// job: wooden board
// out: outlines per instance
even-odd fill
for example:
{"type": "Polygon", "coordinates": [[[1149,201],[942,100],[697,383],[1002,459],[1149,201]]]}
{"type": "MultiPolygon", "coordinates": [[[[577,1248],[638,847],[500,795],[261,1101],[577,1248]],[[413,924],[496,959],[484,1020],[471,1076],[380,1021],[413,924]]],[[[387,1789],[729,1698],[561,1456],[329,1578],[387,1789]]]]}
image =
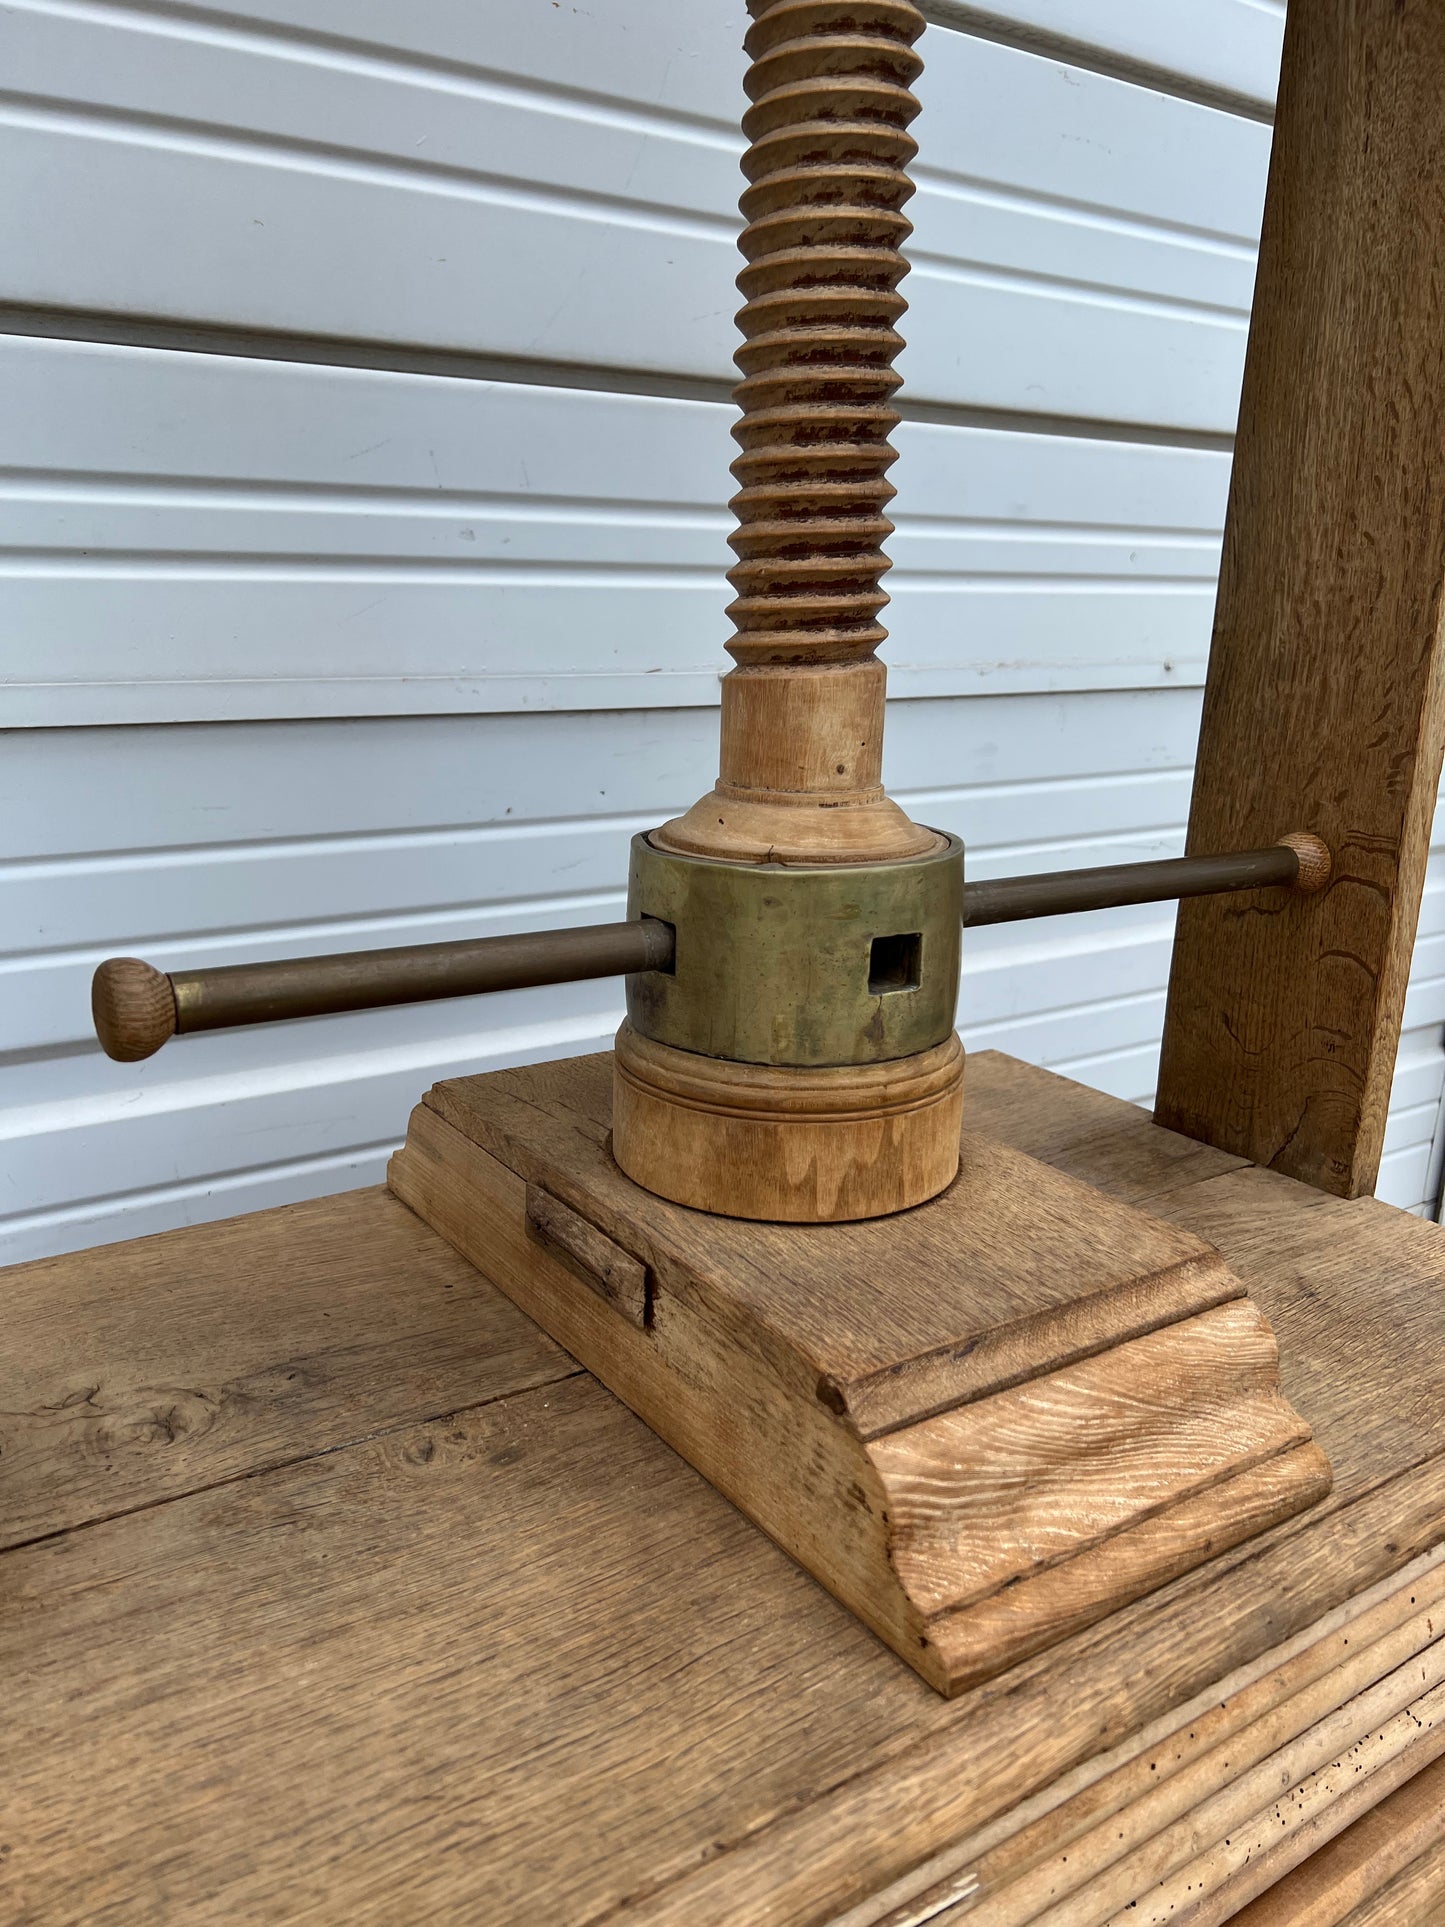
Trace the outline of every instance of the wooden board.
{"type": "Polygon", "coordinates": [[[712,1218],[661,1200],[619,1172],[606,1146],[612,1094],[609,1059],[599,1056],[438,1085],[418,1108],[391,1168],[391,1187],[938,1688],[953,1694],[1322,1498],[1331,1475],[1304,1422],[1280,1395],[1275,1336],[1213,1247],[978,1133],[965,1132],[958,1180],[926,1205],[888,1218],[808,1227],[712,1218]],[[627,1272],[641,1276],[631,1307],[619,1302],[615,1280],[627,1272]],[[569,1254],[537,1213],[572,1224],[569,1254]]]}
{"type": "Polygon", "coordinates": [[[1159,1121],[1347,1198],[1372,1191],[1378,1171],[1445,736],[1440,676],[1445,557],[1445,286],[1437,267],[1445,246],[1445,11],[1404,0],[1358,0],[1350,6],[1296,6],[1288,15],[1274,144],[1189,833],[1194,854],[1255,847],[1295,828],[1316,831],[1332,849],[1333,878],[1322,896],[1270,903],[1249,897],[1198,899],[1180,905],[1158,1089],[1159,1121]]]}
{"type": "MultiPolygon", "coordinates": [[[[537,1352],[512,1373],[477,1370],[475,1405],[445,1376],[434,1418],[398,1426],[388,1374],[358,1375],[342,1431],[277,1466],[273,1417],[264,1404],[232,1407],[230,1477],[216,1485],[203,1463],[156,1477],[133,1511],[0,1554],[6,1720],[0,1728],[0,1915],[32,1923],[447,1919],[688,1922],[688,1927],[821,1927],[901,1881],[937,1882],[930,1861],[1049,1813],[1222,1699],[1239,1698],[1240,1730],[1265,1714],[1270,1672],[1306,1685],[1297,1656],[1320,1639],[1350,1639],[1350,1621],[1431,1568],[1406,1564],[1445,1535],[1445,1273],[1437,1233],[1374,1204],[1341,1205],[1283,1183],[1272,1203],[1275,1268],[1256,1256],[1251,1290],[1281,1332],[1289,1384],[1307,1364],[1318,1437],[1342,1470],[1329,1504],[950,1703],[939,1699],[590,1378],[527,1383],[537,1352]],[[1309,1306],[1291,1276],[1291,1236],[1321,1209],[1370,1228],[1368,1261],[1309,1306]],[[1351,1318],[1369,1308],[1386,1350],[1354,1347],[1351,1318]],[[1414,1388],[1414,1431],[1392,1422],[1404,1383],[1414,1388]]],[[[119,1252],[99,1251],[3,1274],[8,1369],[23,1371],[33,1405],[64,1396],[70,1352],[109,1275],[125,1279],[113,1309],[135,1335],[166,1328],[182,1291],[197,1382],[226,1384],[258,1356],[293,1356],[284,1293],[256,1296],[287,1213],[157,1240],[146,1266],[118,1274],[119,1252]]],[[[990,1055],[970,1059],[970,1100],[977,1123],[1111,1184],[1168,1216],[1232,1170],[1180,1181],[1199,1153],[1124,1105],[990,1055]]],[[[465,1269],[433,1235],[416,1226],[361,1328],[386,1334],[393,1375],[424,1374],[435,1325],[407,1304],[465,1269]]],[[[339,1309],[378,1264],[378,1226],[408,1221],[396,1202],[364,1195],[338,1201],[306,1295],[326,1288],[339,1309]]],[[[485,1352],[489,1299],[501,1334],[523,1329],[508,1306],[478,1286],[472,1334],[485,1352]]]]}
{"type": "Polygon", "coordinates": [[[1422,1924],[1432,1902],[1445,1905],[1445,1760],[1437,1760],[1312,1856],[1295,1871],[1234,1917],[1240,1927],[1366,1927],[1366,1921],[1422,1924]]]}
{"type": "Polygon", "coordinates": [[[576,1364],[385,1193],[372,1191],[306,1203],[0,1273],[5,1337],[0,1346],[0,1547],[140,1508],[574,1373],[576,1364]]]}
{"type": "Polygon", "coordinates": [[[1208,1702],[1185,1707],[1155,1729],[1136,1734],[1062,1799],[1057,1787],[941,1857],[930,1870],[934,1882],[853,1910],[846,1927],[1021,1927],[1036,1920],[1099,1927],[1122,1911],[1132,1919],[1228,1918],[1237,1904],[1235,1880],[1284,1848],[1300,1856],[1314,1828],[1347,1822],[1329,1791],[1345,1779],[1344,1797],[1361,1800],[1376,1792],[1375,1775],[1401,1774],[1445,1747],[1445,1645],[1438,1637],[1445,1568],[1438,1553],[1404,1591],[1391,1584],[1351,1606],[1322,1636],[1275,1655],[1269,1669],[1222,1684],[1208,1702]]]}
{"type": "Polygon", "coordinates": [[[1342,1927],[1412,1927],[1440,1927],[1445,1920],[1445,1841],[1429,1849],[1377,1893],[1361,1903],[1346,1916],[1342,1927]]]}

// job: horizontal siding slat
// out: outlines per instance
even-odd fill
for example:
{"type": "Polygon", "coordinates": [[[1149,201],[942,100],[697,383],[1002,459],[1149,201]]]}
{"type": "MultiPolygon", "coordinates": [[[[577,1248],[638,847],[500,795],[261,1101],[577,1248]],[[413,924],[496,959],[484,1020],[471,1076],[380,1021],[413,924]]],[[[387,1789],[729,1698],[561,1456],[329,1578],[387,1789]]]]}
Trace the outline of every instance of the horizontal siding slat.
{"type": "MultiPolygon", "coordinates": [[[[587,9],[534,8],[522,0],[500,0],[480,10],[469,0],[429,0],[425,7],[404,7],[395,0],[250,0],[240,9],[219,0],[190,0],[186,11],[225,32],[239,22],[277,26],[296,41],[380,57],[393,53],[449,71],[505,74],[546,86],[617,98],[645,110],[709,125],[716,107],[715,68],[735,58],[748,22],[742,0],[715,0],[705,9],[695,0],[595,0],[587,9]],[[675,44],[680,13],[691,30],[681,51],[675,44]]],[[[1274,100],[1285,0],[1189,0],[1189,5],[1161,5],[1155,0],[922,0],[922,12],[936,27],[923,46],[930,51],[954,20],[1040,31],[1266,104],[1274,100]]]]}
{"type": "MultiPolygon", "coordinates": [[[[0,434],[0,718],[15,727],[340,714],[709,705],[716,701],[727,619],[729,407],[715,404],[72,343],[0,338],[0,385],[10,402],[0,434]]],[[[889,661],[894,694],[1196,684],[1203,680],[1229,459],[1215,452],[907,421],[900,429],[889,661]]]]}
{"type": "MultiPolygon", "coordinates": [[[[10,226],[0,228],[13,301],[724,380],[732,376],[740,48],[715,59],[706,121],[645,113],[635,104],[488,71],[309,45],[293,34],[57,0],[17,0],[4,18],[8,103],[0,113],[10,226]]],[[[1234,423],[1268,147],[1266,128],[988,42],[937,32],[924,77],[905,378],[918,401],[1229,433],[1234,423]]],[[[617,70],[641,35],[629,9],[616,0],[593,30],[617,41],[598,73],[617,70]]],[[[659,29],[685,58],[708,6],[688,0],[659,29]]]]}
{"type": "Polygon", "coordinates": [[[1273,109],[1283,40],[1284,0],[1188,0],[1188,4],[1162,6],[1159,0],[921,0],[929,20],[961,28],[1012,29],[1026,45],[1033,35],[1044,48],[1073,43],[1086,60],[1090,52],[1185,84],[1212,90],[1267,112],[1273,109]]]}

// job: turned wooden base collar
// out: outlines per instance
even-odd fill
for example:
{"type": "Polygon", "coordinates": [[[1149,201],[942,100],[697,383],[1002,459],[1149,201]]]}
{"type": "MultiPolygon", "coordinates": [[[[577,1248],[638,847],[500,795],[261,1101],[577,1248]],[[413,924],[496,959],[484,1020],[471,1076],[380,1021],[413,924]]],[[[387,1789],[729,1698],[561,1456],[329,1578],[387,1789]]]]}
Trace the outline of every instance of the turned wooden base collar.
{"type": "Polygon", "coordinates": [[[879,1064],[808,1069],[737,1063],[685,1051],[644,1038],[625,1022],[618,1034],[614,1064],[613,1153],[627,1176],[661,1197],[726,1216],[803,1223],[836,1222],[891,1214],[939,1194],[957,1174],[965,1053],[956,1035],[917,1055],[879,1064]]]}

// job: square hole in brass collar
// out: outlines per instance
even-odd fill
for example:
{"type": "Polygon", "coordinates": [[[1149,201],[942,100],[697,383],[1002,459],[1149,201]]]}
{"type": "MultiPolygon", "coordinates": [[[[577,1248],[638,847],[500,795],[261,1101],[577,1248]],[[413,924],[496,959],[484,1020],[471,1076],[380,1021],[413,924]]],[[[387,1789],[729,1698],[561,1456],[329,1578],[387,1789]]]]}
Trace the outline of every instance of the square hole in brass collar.
{"type": "Polygon", "coordinates": [[[922,938],[921,932],[874,937],[871,945],[868,989],[874,995],[919,988],[921,980],[921,960],[922,938]]]}

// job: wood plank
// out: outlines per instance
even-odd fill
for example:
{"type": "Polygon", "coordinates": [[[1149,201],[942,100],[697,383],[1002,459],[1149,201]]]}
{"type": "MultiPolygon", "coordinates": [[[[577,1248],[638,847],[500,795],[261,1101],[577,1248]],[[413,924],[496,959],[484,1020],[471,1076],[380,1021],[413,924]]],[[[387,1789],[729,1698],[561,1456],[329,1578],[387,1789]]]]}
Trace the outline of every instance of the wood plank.
{"type": "Polygon", "coordinates": [[[1358,0],[1350,7],[1298,6],[1290,15],[1189,836],[1191,852],[1249,848],[1296,827],[1317,831],[1332,849],[1335,875],[1322,896],[1267,906],[1251,899],[1197,899],[1180,907],[1158,1092],[1160,1122],[1345,1197],[1370,1192],[1377,1174],[1445,737],[1440,672],[1445,556],[1445,339],[1445,11],[1406,0],[1358,0]]]}
{"type": "Polygon", "coordinates": [[[1040,1661],[964,1702],[940,1702],[592,1380],[578,1377],[30,1545],[0,1557],[7,1610],[0,1648],[9,1686],[0,1752],[9,1884],[36,1923],[103,1911],[116,1922],[172,1918],[390,1920],[401,1892],[415,1918],[592,1919],[622,1908],[645,1920],[677,1880],[727,1869],[719,1896],[687,1896],[688,1921],[821,1920],[838,1884],[865,1891],[915,1857],[942,1805],[970,1825],[1214,1677],[1245,1642],[1308,1623],[1325,1591],[1379,1561],[1380,1515],[1276,1558],[1202,1617],[1186,1605],[1064,1648],[1064,1677],[1040,1661]],[[863,1785],[887,1796],[890,1813],[759,1893],[746,1878],[750,1853],[802,1818],[817,1836],[863,1785]]]}
{"type": "Polygon", "coordinates": [[[1147,1895],[1128,1916],[1150,1927],[1221,1927],[1248,1902],[1433,1761],[1445,1750],[1445,1690],[1437,1689],[1403,1711],[1340,1758],[1300,1782],[1233,1836],[1215,1845],[1147,1895]]]}
{"type": "Polygon", "coordinates": [[[1215,1927],[1401,1783],[1438,1757],[1445,1746],[1445,1688],[1438,1683],[1445,1661],[1439,1643],[1361,1699],[1369,1706],[1372,1723],[1388,1690],[1389,1715],[1361,1732],[1357,1707],[1351,1703],[1238,1781],[1203,1800],[1197,1810],[1157,1836],[1133,1862],[1110,1873],[1095,1911],[1093,1894],[1085,1893],[1081,1918],[1103,1920],[1125,1909],[1147,1927],[1162,1927],[1175,1918],[1191,1927],[1215,1927]],[[1422,1672],[1435,1686],[1402,1706],[1398,1702],[1422,1672]],[[1266,1804],[1254,1806],[1263,1790],[1266,1804]],[[1203,1841],[1203,1852],[1189,1851],[1203,1841]]]}
{"type": "MultiPolygon", "coordinates": [[[[952,1704],[941,1702],[597,1385],[580,1376],[0,1554],[8,1719],[0,1730],[1,1880],[37,1924],[106,1910],[115,1922],[214,1917],[268,1922],[308,1907],[316,1919],[394,1920],[399,1893],[416,1918],[673,1920],[733,1927],[822,1922],[1159,1722],[1216,1703],[1216,1683],[1286,1643],[1439,1540],[1445,1513],[1445,1458],[1403,1473],[1397,1434],[1386,1431],[1370,1490],[1353,1505],[1275,1533],[952,1704]]],[[[185,1269],[151,1261],[126,1296],[139,1329],[190,1303],[185,1269]]],[[[191,1315],[195,1365],[217,1377],[235,1338],[223,1319],[191,1315]]],[[[1394,1362],[1394,1380],[1445,1370],[1417,1332],[1394,1362]]],[[[1383,1213],[1378,1288],[1418,1290],[1413,1272],[1396,1281],[1383,1213]]],[[[247,1306],[244,1242],[226,1273],[235,1312],[247,1306]]],[[[1343,1318],[1320,1339],[1348,1370],[1351,1334],[1343,1318]]],[[[417,1273],[413,1258],[392,1267],[391,1292],[404,1304],[417,1273]]],[[[44,1343],[59,1345],[67,1302],[57,1296],[44,1343]]],[[[1106,1100],[1097,1117],[1104,1137],[1129,1116],[1106,1100]]],[[[284,1335],[287,1301],[280,1293],[261,1307],[284,1335]]],[[[1032,1114],[1041,1139],[1048,1129],[1047,1079],[1032,1114]]],[[[88,1259],[100,1297],[113,1254],[88,1259]]],[[[1348,1640],[1351,1610],[1318,1635],[1348,1640]]],[[[154,1247],[190,1252],[192,1232],[154,1247]]]]}
{"type": "Polygon", "coordinates": [[[1001,1816],[1049,1781],[1129,1739],[1141,1726],[1199,1695],[1216,1701],[1221,1677],[1311,1624],[1322,1608],[1360,1591],[1426,1543],[1438,1541],[1445,1516],[1445,1462],[1437,1461],[1336,1514],[1328,1529],[1277,1534],[1245,1554],[1172,1586],[954,1703],[948,1724],[926,1736],[916,1730],[891,1761],[839,1779],[828,1793],[785,1815],[633,1907],[628,1927],[694,1927],[700,1922],[757,1927],[825,1922],[1001,1816]]]}
{"type": "Polygon", "coordinates": [[[471,1079],[446,1080],[428,1094],[425,1107],[497,1158],[515,1152],[522,1176],[547,1186],[665,1278],[687,1264],[705,1228],[708,1266],[747,1311],[830,1380],[832,1404],[852,1411],[865,1435],[872,1436],[967,1397],[973,1399],[1239,1294],[1207,1242],[1039,1167],[997,1142],[966,1131],[959,1181],[928,1208],[880,1220],[835,1225],[781,1226],[705,1216],[646,1194],[619,1173],[604,1148],[611,1112],[611,1055],[602,1053],[471,1079]]]}
{"type": "Polygon", "coordinates": [[[1425,1901],[1445,1898],[1445,1760],[1435,1761],[1233,1917],[1240,1927],[1363,1927],[1367,1921],[1422,1922],[1425,1901]]]}
{"type": "Polygon", "coordinates": [[[128,1511],[569,1375],[579,1368],[411,1213],[379,1188],[17,1267],[0,1274],[6,1333],[0,1356],[0,1546],[128,1511]]]}
{"type": "Polygon", "coordinates": [[[1427,1850],[1377,1893],[1364,1901],[1347,1915],[1341,1927],[1425,1927],[1440,1927],[1445,1920],[1445,1841],[1427,1850]]]}
{"type": "Polygon", "coordinates": [[[946,1710],[931,1692],[595,1382],[581,1376],[4,1554],[0,1559],[6,1716],[0,1735],[1,1881],[25,1919],[394,1921],[401,1918],[524,1922],[589,1920],[813,1797],[858,1765],[877,1764],[946,1710]]]}
{"type": "MultiPolygon", "coordinates": [[[[941,1857],[934,1885],[921,1886],[895,1907],[886,1904],[845,1927],[911,1927],[925,1919],[936,1927],[1020,1927],[1067,1901],[1077,1927],[1139,1894],[1169,1828],[1175,1862],[1189,1858],[1189,1846],[1179,1852],[1178,1821],[1197,1823],[1201,1806],[1229,1791],[1236,1797],[1247,1775],[1274,1756],[1272,1793],[1284,1771],[1300,1772],[1297,1753],[1288,1761],[1280,1751],[1317,1729],[1306,1760],[1367,1734],[1382,1709],[1367,1693],[1436,1641],[1437,1621],[1445,1586],[1445,1567],[1438,1560],[1429,1571],[1375,1601],[1351,1602],[1352,1616],[1297,1652],[1285,1648],[1259,1677],[1222,1682],[1207,1703],[1184,1707],[1158,1730],[1144,1730],[1092,1768],[1081,1785],[1062,1783],[998,1825],[941,1857]]],[[[1414,1680],[1404,1679],[1385,1705],[1392,1709],[1418,1695],[1414,1680]]]]}
{"type": "MultiPolygon", "coordinates": [[[[1128,1202],[1145,1205],[1196,1183],[1246,1166],[1247,1159],[1161,1127],[1139,1106],[994,1049],[969,1052],[965,1089],[965,1118],[970,1127],[1128,1202]]],[[[1298,1194],[1295,1208],[1305,1209],[1306,1195],[1298,1194]]]]}

